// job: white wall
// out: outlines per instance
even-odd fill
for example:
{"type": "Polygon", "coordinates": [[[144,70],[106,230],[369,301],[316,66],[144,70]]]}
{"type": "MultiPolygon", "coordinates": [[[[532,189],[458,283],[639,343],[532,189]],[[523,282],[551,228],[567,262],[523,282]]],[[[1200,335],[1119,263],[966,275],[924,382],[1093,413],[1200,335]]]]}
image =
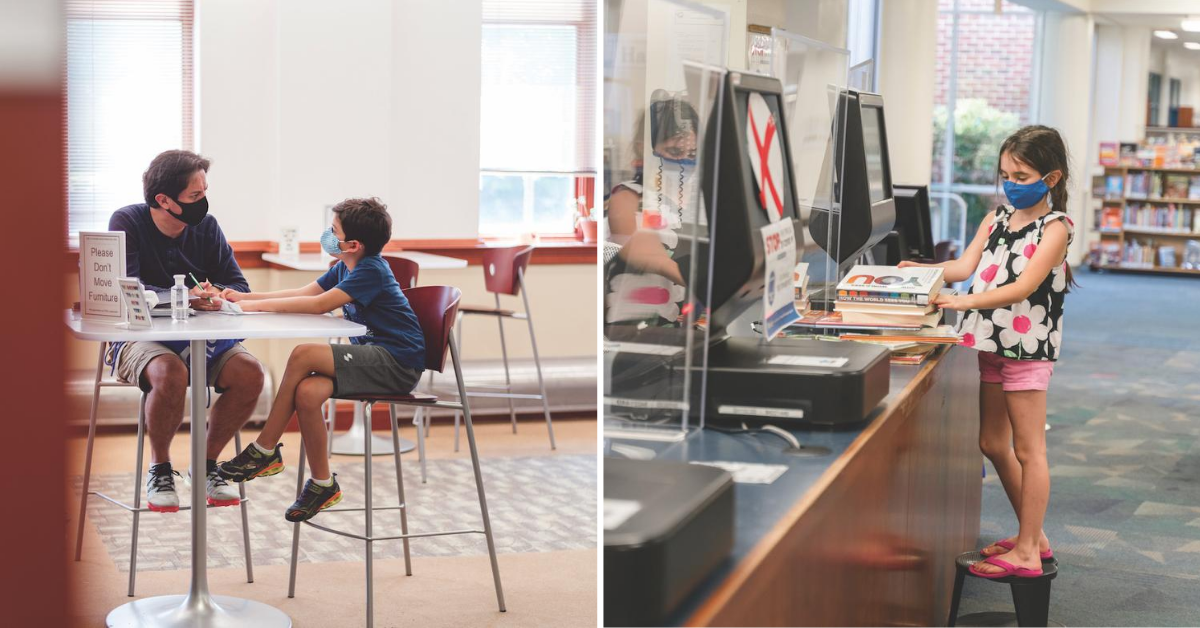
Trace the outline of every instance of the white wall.
{"type": "MultiPolygon", "coordinates": [[[[1175,45],[1166,53],[1164,61],[1165,71],[1163,101],[1164,107],[1169,106],[1169,80],[1173,78],[1181,81],[1180,105],[1193,107],[1193,109],[1200,108],[1200,52],[1187,50],[1175,45]]],[[[1164,117],[1164,123],[1168,120],[1164,117]]]]}
{"type": "Polygon", "coordinates": [[[1092,58],[1095,24],[1091,15],[1081,14],[1047,13],[1044,18],[1043,61],[1039,94],[1039,123],[1058,129],[1069,151],[1072,177],[1069,206],[1065,209],[1075,223],[1075,239],[1067,255],[1071,264],[1078,264],[1087,248],[1087,231],[1092,223],[1089,208],[1091,164],[1096,162],[1096,150],[1090,137],[1092,104],[1090,96],[1092,85],[1092,58]]]}
{"type": "Polygon", "coordinates": [[[928,185],[931,179],[933,134],[933,117],[937,30],[937,0],[887,0],[882,7],[878,61],[879,90],[885,101],[888,141],[893,181],[898,184],[928,185]]]}
{"type": "MultiPolygon", "coordinates": [[[[1098,25],[1096,29],[1095,58],[1093,62],[1092,119],[1092,141],[1089,150],[1097,146],[1099,142],[1134,142],[1144,137],[1146,113],[1146,92],[1151,56],[1151,34],[1148,28],[1098,25]]],[[[1095,167],[1094,159],[1088,166],[1095,167]]]]}
{"type": "Polygon", "coordinates": [[[349,0],[332,4],[321,0],[198,0],[198,39],[200,98],[199,151],[214,160],[211,178],[213,210],[230,240],[277,240],[281,226],[299,227],[301,240],[314,240],[325,227],[325,207],[350,196],[378,196],[390,205],[396,238],[474,238],[478,233],[478,214],[481,1],[475,0],[435,1],[349,0]]]}

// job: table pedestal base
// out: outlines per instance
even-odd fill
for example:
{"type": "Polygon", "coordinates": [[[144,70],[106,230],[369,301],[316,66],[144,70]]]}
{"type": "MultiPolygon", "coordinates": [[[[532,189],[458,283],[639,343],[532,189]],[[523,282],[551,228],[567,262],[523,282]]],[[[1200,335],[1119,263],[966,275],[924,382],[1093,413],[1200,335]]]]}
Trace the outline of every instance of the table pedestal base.
{"type": "Polygon", "coordinates": [[[141,599],[124,604],[110,612],[106,621],[109,628],[122,627],[219,628],[253,626],[257,628],[290,628],[293,624],[287,615],[274,607],[255,601],[225,596],[205,597],[206,603],[186,605],[187,595],[168,595],[141,599]]]}
{"type": "MultiPolygon", "coordinates": [[[[364,435],[367,423],[363,404],[355,403],[354,416],[351,427],[346,433],[335,436],[330,443],[330,449],[333,454],[340,455],[354,455],[361,456],[365,455],[364,442],[364,435]]],[[[372,455],[393,455],[393,444],[391,439],[372,435],[372,455]]],[[[408,439],[399,438],[401,453],[407,453],[416,449],[416,444],[408,439]]]]}

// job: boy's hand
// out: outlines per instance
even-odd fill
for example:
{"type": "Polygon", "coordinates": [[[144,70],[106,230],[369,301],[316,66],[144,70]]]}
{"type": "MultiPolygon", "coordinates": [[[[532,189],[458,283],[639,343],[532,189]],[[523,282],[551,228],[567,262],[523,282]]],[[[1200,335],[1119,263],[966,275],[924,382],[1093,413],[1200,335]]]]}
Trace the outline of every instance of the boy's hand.
{"type": "Polygon", "coordinates": [[[232,302],[236,303],[244,299],[247,293],[244,293],[231,288],[226,288],[219,293],[220,298],[232,302]]]}
{"type": "Polygon", "coordinates": [[[974,309],[970,299],[970,295],[956,295],[940,294],[935,297],[933,304],[940,309],[946,309],[964,311],[974,309]]]}

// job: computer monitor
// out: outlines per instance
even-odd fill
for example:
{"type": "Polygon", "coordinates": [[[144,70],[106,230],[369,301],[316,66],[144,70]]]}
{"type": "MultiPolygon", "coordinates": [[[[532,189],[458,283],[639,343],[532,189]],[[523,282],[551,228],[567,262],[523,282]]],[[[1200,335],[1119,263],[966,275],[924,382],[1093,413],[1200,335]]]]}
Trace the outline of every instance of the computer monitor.
{"type": "Polygon", "coordinates": [[[883,101],[880,95],[846,89],[839,99],[837,130],[839,138],[836,159],[841,164],[840,175],[835,191],[840,207],[840,222],[835,240],[828,237],[831,212],[814,208],[809,231],[824,250],[840,264],[849,260],[855,260],[887,235],[895,224],[895,213],[883,101]]]}
{"type": "Polygon", "coordinates": [[[931,208],[927,186],[895,185],[893,188],[896,211],[896,221],[895,228],[900,236],[902,260],[931,260],[935,257],[931,223],[931,208]]]}
{"type": "MultiPolygon", "coordinates": [[[[717,159],[715,175],[709,167],[701,184],[709,214],[711,283],[709,298],[709,326],[713,340],[719,339],[721,330],[752,306],[761,302],[766,281],[764,244],[761,233],[762,228],[779,220],[793,221],[797,251],[804,247],[792,171],[792,164],[780,81],[776,78],[732,71],[727,74],[720,107],[720,132],[718,138],[714,128],[718,115],[712,116],[706,149],[709,159],[717,159]]],[[[707,269],[701,269],[702,281],[707,279],[707,269]]]]}

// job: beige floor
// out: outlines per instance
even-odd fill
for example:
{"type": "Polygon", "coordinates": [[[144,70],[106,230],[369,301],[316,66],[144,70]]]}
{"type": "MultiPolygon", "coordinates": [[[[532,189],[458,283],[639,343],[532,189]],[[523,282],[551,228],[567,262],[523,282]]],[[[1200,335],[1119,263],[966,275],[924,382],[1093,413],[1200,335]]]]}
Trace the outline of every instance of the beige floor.
{"type": "MultiPolygon", "coordinates": [[[[597,621],[597,555],[593,550],[499,555],[508,613],[500,614],[497,609],[487,556],[414,558],[412,577],[405,577],[402,560],[375,560],[375,626],[595,626],[597,621]]],[[[286,612],[297,626],[357,626],[365,624],[364,564],[356,562],[300,564],[296,599],[287,599],[288,565],[255,567],[255,583],[245,583],[245,572],[241,567],[209,571],[209,585],[214,594],[242,597],[267,603],[286,612]]],[[[67,565],[72,585],[72,626],[102,626],[108,611],[133,599],[126,596],[127,574],[118,571],[101,544],[93,526],[85,526],[83,561],[67,565]]],[[[518,435],[512,435],[509,424],[488,422],[476,426],[481,457],[552,455],[543,423],[522,420],[518,435]]],[[[134,435],[99,435],[94,454],[94,473],[129,472],[137,446],[134,435]]],[[[554,423],[559,454],[596,453],[596,422],[592,420],[565,420],[554,423]]],[[[145,572],[138,575],[137,597],[185,593],[189,582],[189,570],[145,572]]],[[[453,427],[436,424],[427,446],[430,459],[463,455],[452,453],[453,427]]],[[[69,476],[82,474],[85,444],[81,437],[68,442],[69,476]]],[[[285,434],[285,461],[294,463],[299,443],[298,432],[285,434]]],[[[183,434],[173,442],[172,458],[186,464],[188,440],[183,434]]],[[[75,506],[72,502],[69,547],[73,549],[75,506]]],[[[415,438],[410,425],[401,436],[415,438]]],[[[242,438],[253,438],[255,431],[247,431],[242,438]]]]}

